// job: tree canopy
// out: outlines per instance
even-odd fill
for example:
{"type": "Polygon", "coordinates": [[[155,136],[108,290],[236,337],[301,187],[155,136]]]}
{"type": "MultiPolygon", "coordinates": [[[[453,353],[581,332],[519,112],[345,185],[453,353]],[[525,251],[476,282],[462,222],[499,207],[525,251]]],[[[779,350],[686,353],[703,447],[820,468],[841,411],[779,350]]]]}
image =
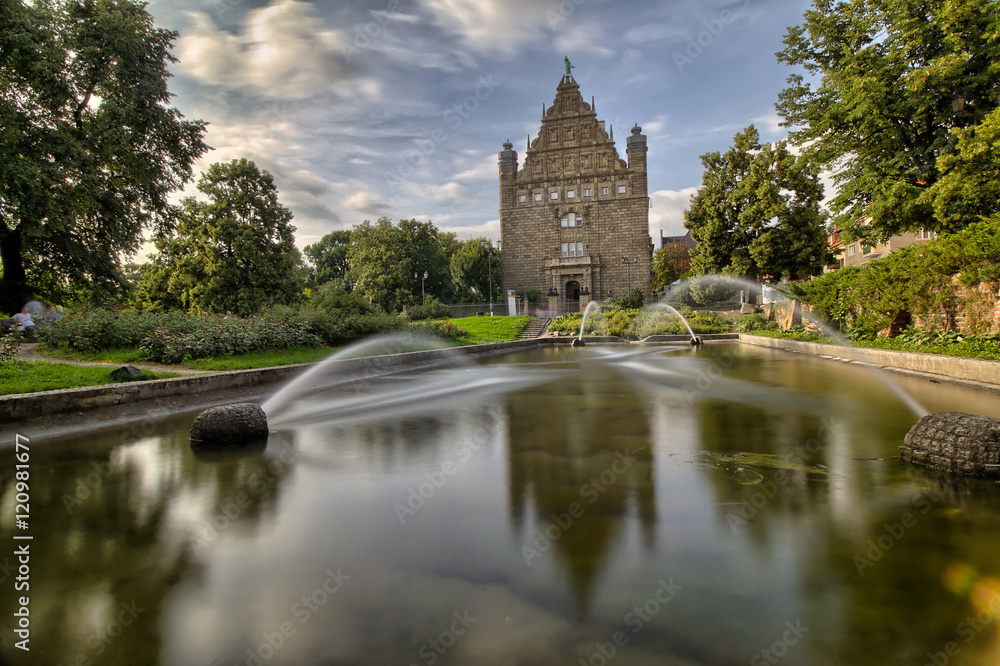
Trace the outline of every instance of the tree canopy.
{"type": "Polygon", "coordinates": [[[348,230],[336,230],[324,236],[317,242],[304,248],[303,252],[313,265],[311,282],[318,287],[330,281],[344,282],[347,278],[349,264],[347,258],[352,232],[348,230]]]}
{"type": "Polygon", "coordinates": [[[241,159],[224,164],[213,164],[198,182],[198,190],[209,199],[203,202],[193,197],[183,200],[175,232],[162,232],[156,239],[158,254],[146,270],[139,291],[146,302],[170,306],[247,315],[269,306],[292,303],[301,293],[305,274],[300,255],[293,243],[292,213],[279,203],[277,189],[269,172],[260,170],[252,161],[241,159]]]}
{"type": "Polygon", "coordinates": [[[57,297],[71,289],[111,290],[118,281],[120,262],[140,248],[144,228],[163,230],[170,226],[175,212],[167,196],[191,178],[193,162],[206,151],[203,121],[187,121],[170,103],[168,64],[176,62],[170,50],[177,33],[155,27],[143,3],[126,0],[53,0],[42,2],[0,0],[0,169],[0,257],[3,265],[2,304],[7,311],[15,310],[33,288],[48,297],[57,297]]]}
{"type": "Polygon", "coordinates": [[[450,281],[449,258],[441,242],[437,228],[430,222],[403,219],[396,226],[384,216],[373,223],[367,220],[355,227],[351,235],[351,244],[348,252],[349,274],[355,289],[372,304],[386,311],[399,311],[404,306],[420,303],[422,289],[429,296],[440,296],[450,281]],[[428,277],[422,281],[422,276],[426,271],[428,277]]]}
{"type": "Polygon", "coordinates": [[[691,249],[682,243],[674,242],[667,242],[653,254],[652,266],[653,278],[651,284],[652,288],[656,290],[673,283],[691,270],[691,249]]]}
{"type": "Polygon", "coordinates": [[[455,290],[455,299],[460,302],[477,303],[489,301],[499,302],[502,284],[500,252],[493,245],[491,241],[485,238],[477,238],[461,243],[450,259],[451,280],[455,290]]]}
{"type": "Polygon", "coordinates": [[[785,142],[761,145],[756,128],[752,125],[734,136],[734,145],[724,154],[713,152],[700,156],[705,169],[702,186],[692,198],[689,209],[685,213],[685,224],[698,244],[692,259],[692,270],[699,274],[724,274],[757,279],[768,277],[775,280],[796,275],[804,276],[817,274],[832,260],[825,228],[825,215],[819,206],[823,196],[823,187],[814,168],[805,159],[790,153],[785,142]]]}
{"type": "Polygon", "coordinates": [[[805,13],[803,24],[789,29],[784,41],[786,48],[777,54],[780,61],[804,68],[806,76],[793,74],[775,107],[791,130],[790,136],[815,166],[831,170],[839,190],[831,205],[838,224],[852,236],[876,241],[906,230],[954,231],[975,220],[965,215],[940,214],[933,187],[940,177],[940,161],[955,152],[958,136],[950,130],[974,125],[997,106],[1000,87],[1000,13],[994,0],[841,0],[814,0],[813,9],[805,13]]]}

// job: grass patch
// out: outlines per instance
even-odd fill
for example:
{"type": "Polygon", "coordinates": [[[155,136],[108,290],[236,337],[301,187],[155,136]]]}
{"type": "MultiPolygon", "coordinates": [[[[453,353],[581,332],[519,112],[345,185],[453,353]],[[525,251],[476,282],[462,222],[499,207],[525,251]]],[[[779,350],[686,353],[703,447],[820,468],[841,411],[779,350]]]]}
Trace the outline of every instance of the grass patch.
{"type": "Polygon", "coordinates": [[[461,344],[477,344],[510,341],[515,340],[532,319],[528,316],[484,316],[480,317],[468,317],[448,320],[454,325],[458,326],[467,332],[458,339],[461,344]]]}
{"type": "Polygon", "coordinates": [[[228,371],[317,362],[327,357],[336,351],[336,347],[310,347],[294,347],[280,350],[262,351],[219,357],[214,357],[191,360],[185,363],[183,367],[200,370],[213,371],[228,371]]]}
{"type": "MultiPolygon", "coordinates": [[[[13,363],[0,365],[0,395],[9,395],[61,389],[103,385],[117,383],[108,376],[110,368],[79,366],[60,363],[18,361],[13,363]]],[[[138,381],[176,377],[177,373],[153,373],[145,371],[141,380],[132,380],[138,381]]]]}
{"type": "Polygon", "coordinates": [[[64,346],[56,347],[46,344],[41,344],[34,350],[38,353],[61,359],[93,362],[123,364],[130,363],[140,363],[149,361],[147,353],[141,349],[122,348],[93,352],[85,352],[72,349],[64,346]]]}
{"type": "Polygon", "coordinates": [[[778,338],[804,342],[818,343],[823,344],[837,344],[832,338],[819,332],[795,330],[788,331],[774,330],[752,330],[743,332],[749,335],[764,337],[778,338]]]}
{"type": "MultiPolygon", "coordinates": [[[[937,343],[920,343],[891,338],[878,338],[871,340],[860,340],[849,343],[854,347],[902,351],[920,353],[939,354],[958,357],[1000,361],[1000,345],[996,341],[982,340],[968,340],[937,343]]],[[[827,344],[839,344],[826,335],[809,331],[791,331],[755,330],[747,333],[751,335],[827,344]]]]}

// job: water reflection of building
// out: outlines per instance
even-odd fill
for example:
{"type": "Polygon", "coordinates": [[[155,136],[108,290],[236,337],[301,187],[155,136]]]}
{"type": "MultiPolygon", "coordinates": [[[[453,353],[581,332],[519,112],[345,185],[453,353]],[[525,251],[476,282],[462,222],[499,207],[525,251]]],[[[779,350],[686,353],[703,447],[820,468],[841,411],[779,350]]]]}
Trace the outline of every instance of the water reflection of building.
{"type": "Polygon", "coordinates": [[[546,557],[554,557],[567,574],[578,611],[586,616],[598,577],[609,562],[614,545],[622,536],[628,518],[638,518],[648,544],[655,534],[656,500],[649,421],[640,396],[620,377],[607,370],[608,376],[581,382],[552,384],[513,394],[509,399],[509,476],[510,518],[527,548],[535,548],[539,533],[546,557]]]}

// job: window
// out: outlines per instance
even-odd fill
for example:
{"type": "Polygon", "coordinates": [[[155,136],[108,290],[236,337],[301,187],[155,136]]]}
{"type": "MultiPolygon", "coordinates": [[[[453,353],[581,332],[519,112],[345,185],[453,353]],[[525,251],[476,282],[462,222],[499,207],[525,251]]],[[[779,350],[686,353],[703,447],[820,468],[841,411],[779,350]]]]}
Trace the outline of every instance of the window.
{"type": "Polygon", "coordinates": [[[601,187],[600,190],[600,194],[603,195],[607,195],[609,192],[609,188],[607,187],[601,187]]]}
{"type": "Polygon", "coordinates": [[[568,253],[568,248],[569,244],[567,243],[562,243],[562,247],[561,256],[565,258],[569,256],[568,253]]]}
{"type": "Polygon", "coordinates": [[[518,203],[524,203],[526,200],[526,196],[522,194],[523,195],[518,195],[518,200],[517,198],[518,203]]]}
{"type": "Polygon", "coordinates": [[[618,194],[625,194],[626,192],[626,186],[622,185],[619,185],[617,189],[618,194]]]}
{"type": "Polygon", "coordinates": [[[573,190],[568,190],[566,194],[566,198],[569,199],[575,198],[575,191],[573,190]]]}
{"type": "Polygon", "coordinates": [[[583,242],[571,242],[569,243],[562,243],[561,256],[565,258],[568,257],[583,257],[583,242]]]}
{"type": "Polygon", "coordinates": [[[935,233],[933,231],[929,231],[922,228],[918,233],[918,240],[930,240],[935,237],[935,233]]]}
{"type": "Polygon", "coordinates": [[[536,193],[534,196],[534,200],[539,203],[542,199],[542,197],[541,193],[536,193]]]}
{"type": "Polygon", "coordinates": [[[583,222],[582,216],[576,213],[571,213],[561,216],[561,228],[573,228],[582,226],[583,222]]]}
{"type": "Polygon", "coordinates": [[[862,246],[862,253],[865,254],[870,254],[872,251],[872,247],[865,245],[867,246],[862,246]]]}
{"type": "Polygon", "coordinates": [[[592,196],[591,195],[591,189],[589,188],[584,188],[583,192],[583,196],[586,197],[592,196]]]}
{"type": "Polygon", "coordinates": [[[558,199],[558,192],[551,192],[550,194],[550,198],[551,200],[555,200],[558,199]]]}
{"type": "Polygon", "coordinates": [[[853,244],[849,246],[848,251],[848,256],[852,256],[856,255],[857,251],[857,245],[853,244]]]}

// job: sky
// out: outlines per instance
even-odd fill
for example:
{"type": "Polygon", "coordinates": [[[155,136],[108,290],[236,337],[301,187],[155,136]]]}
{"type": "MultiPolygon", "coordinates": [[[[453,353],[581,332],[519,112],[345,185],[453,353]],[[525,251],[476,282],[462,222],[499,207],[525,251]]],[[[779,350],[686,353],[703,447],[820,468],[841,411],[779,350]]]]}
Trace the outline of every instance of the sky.
{"type": "Polygon", "coordinates": [[[753,122],[766,142],[786,137],[773,105],[793,70],[775,59],[788,28],[801,22],[808,0],[316,0],[151,0],[148,8],[159,26],[178,31],[171,85],[175,105],[186,117],[208,121],[207,143],[214,148],[195,165],[198,174],[212,163],[246,157],[273,174],[283,204],[292,210],[300,249],[332,231],[379,218],[428,220],[461,238],[499,238],[498,152],[508,137],[522,156],[528,136],[537,136],[543,106],[551,105],[568,56],[584,99],[595,98],[598,117],[616,130],[617,149],[623,158],[629,129],[638,122],[647,136],[651,235],[683,235],[683,212],[702,179],[701,153],[727,150],[735,134],[753,122]]]}

